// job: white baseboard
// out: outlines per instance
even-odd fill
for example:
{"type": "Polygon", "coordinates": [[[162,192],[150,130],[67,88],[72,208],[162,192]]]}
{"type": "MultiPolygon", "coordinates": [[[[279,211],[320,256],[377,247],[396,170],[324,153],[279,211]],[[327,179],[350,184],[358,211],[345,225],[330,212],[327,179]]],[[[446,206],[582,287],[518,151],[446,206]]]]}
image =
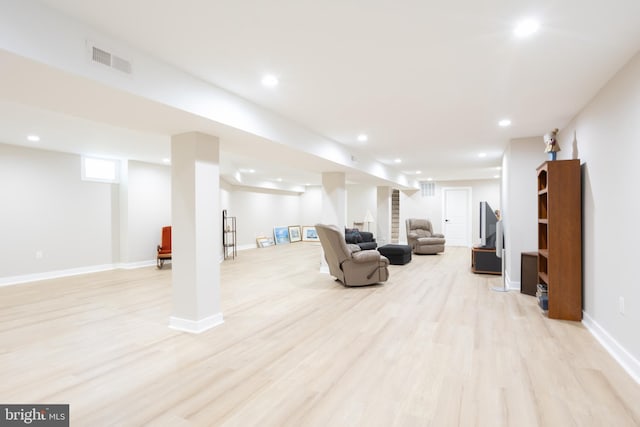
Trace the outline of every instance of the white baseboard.
{"type": "Polygon", "coordinates": [[[221,324],[224,323],[222,312],[197,321],[193,320],[180,318],[171,316],[169,320],[169,328],[185,332],[198,334],[221,324]]]}
{"type": "Polygon", "coordinates": [[[82,267],[70,269],[51,271],[46,272],[22,275],[5,277],[0,278],[0,286],[6,286],[51,279],[99,272],[117,269],[133,269],[147,267],[156,265],[156,260],[149,260],[129,263],[107,264],[82,267]]]}
{"type": "Polygon", "coordinates": [[[584,311],[582,323],[587,329],[635,381],[640,385],[640,361],[632,355],[621,345],[603,328],[592,318],[584,311]]]}
{"type": "Polygon", "coordinates": [[[64,277],[85,274],[111,270],[116,267],[112,264],[105,264],[103,265],[99,265],[75,268],[71,269],[52,271],[30,274],[16,276],[12,276],[0,278],[0,286],[5,286],[44,280],[64,277]]]}
{"type": "Polygon", "coordinates": [[[125,269],[134,269],[152,266],[156,266],[157,264],[156,258],[151,260],[148,260],[136,262],[128,263],[119,263],[116,268],[125,269]]]}
{"type": "Polygon", "coordinates": [[[254,243],[251,244],[240,245],[239,244],[237,248],[239,252],[240,251],[251,249],[256,249],[257,247],[258,246],[254,243]]]}
{"type": "Polygon", "coordinates": [[[508,271],[505,270],[504,275],[505,273],[505,279],[507,286],[508,290],[518,290],[518,292],[521,288],[521,283],[518,281],[513,281],[510,276],[508,271]]]}

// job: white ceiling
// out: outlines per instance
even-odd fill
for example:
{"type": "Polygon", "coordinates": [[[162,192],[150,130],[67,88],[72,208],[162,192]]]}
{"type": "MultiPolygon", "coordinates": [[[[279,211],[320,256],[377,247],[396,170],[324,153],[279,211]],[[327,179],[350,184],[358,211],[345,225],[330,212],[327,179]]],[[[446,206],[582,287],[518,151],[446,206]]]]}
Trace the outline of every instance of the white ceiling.
{"type": "MultiPolygon", "coordinates": [[[[409,175],[421,169],[422,173],[414,178],[456,179],[493,178],[509,139],[539,135],[566,124],[614,73],[640,49],[640,0],[549,0],[545,1],[495,0],[488,2],[461,0],[452,2],[327,0],[320,2],[295,1],[145,0],[46,0],[42,2],[206,81],[263,106],[334,141],[366,149],[381,163],[392,164],[395,158],[403,159],[398,168],[409,175]],[[541,30],[529,39],[517,39],[512,32],[517,20],[531,16],[540,20],[541,30]],[[266,89],[259,82],[265,72],[279,76],[279,87],[266,89]],[[509,117],[513,124],[508,128],[497,127],[498,120],[509,117]],[[370,135],[366,143],[356,142],[359,132],[370,135]],[[477,156],[480,151],[488,154],[483,160],[477,156]]],[[[26,101],[16,96],[0,102],[0,138],[7,143],[21,143],[35,121],[59,135],[59,141],[77,141],[85,148],[100,151],[100,137],[87,146],[87,134],[122,142],[111,148],[118,157],[131,150],[130,157],[152,162],[169,155],[168,128],[129,124],[132,131],[69,116],[52,106],[38,109],[21,104],[26,101]]],[[[251,136],[213,124],[196,124],[220,132],[235,144],[222,145],[224,168],[229,173],[238,168],[256,169],[256,180],[281,178],[294,184],[320,183],[319,171],[332,166],[300,154],[287,152],[288,164],[279,163],[283,157],[255,151],[251,136]]],[[[182,126],[193,125],[195,120],[172,110],[171,115],[182,126]]],[[[269,152],[288,150],[271,143],[269,152]]]]}

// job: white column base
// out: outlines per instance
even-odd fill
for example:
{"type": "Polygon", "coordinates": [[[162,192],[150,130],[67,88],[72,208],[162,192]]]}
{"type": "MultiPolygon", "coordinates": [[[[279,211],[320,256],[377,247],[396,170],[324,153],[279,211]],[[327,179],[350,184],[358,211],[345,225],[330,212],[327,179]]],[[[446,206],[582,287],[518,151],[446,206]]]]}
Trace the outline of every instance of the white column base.
{"type": "Polygon", "coordinates": [[[197,321],[188,319],[184,319],[172,316],[169,318],[169,327],[172,329],[185,332],[198,334],[221,324],[224,323],[222,312],[197,321]]]}

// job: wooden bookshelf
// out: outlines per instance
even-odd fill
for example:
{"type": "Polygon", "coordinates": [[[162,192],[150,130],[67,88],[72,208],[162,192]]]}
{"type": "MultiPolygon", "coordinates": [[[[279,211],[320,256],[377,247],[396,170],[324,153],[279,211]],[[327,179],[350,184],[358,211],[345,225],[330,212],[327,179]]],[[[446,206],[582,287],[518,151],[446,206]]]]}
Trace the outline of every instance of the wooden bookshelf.
{"type": "Polygon", "coordinates": [[[548,295],[548,318],[570,320],[582,320],[582,240],[581,209],[581,183],[580,160],[569,160],[547,161],[537,168],[538,200],[538,273],[539,283],[547,285],[548,295]]]}

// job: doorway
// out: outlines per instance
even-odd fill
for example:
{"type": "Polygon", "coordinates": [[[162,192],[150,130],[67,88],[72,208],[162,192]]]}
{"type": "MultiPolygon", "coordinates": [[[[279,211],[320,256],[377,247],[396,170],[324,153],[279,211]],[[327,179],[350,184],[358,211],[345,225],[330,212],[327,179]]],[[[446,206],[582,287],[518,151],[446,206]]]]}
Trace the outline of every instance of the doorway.
{"type": "Polygon", "coordinates": [[[446,240],[447,245],[456,246],[471,246],[471,214],[471,195],[472,189],[469,187],[453,187],[449,188],[443,188],[443,222],[442,227],[446,240]]]}

